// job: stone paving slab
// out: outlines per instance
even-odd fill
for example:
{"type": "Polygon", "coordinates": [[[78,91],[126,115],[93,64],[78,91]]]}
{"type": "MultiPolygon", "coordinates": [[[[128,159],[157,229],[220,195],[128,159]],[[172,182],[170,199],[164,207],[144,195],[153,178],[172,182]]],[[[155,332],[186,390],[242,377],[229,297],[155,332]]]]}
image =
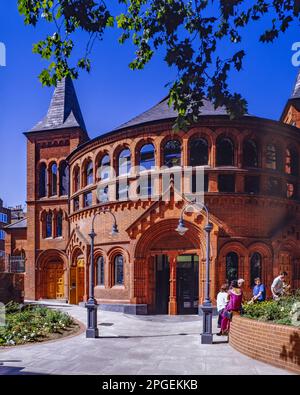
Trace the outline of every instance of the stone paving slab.
{"type": "MultiPolygon", "coordinates": [[[[195,374],[199,375],[210,374],[238,374],[257,375],[261,374],[274,375],[284,375],[292,373],[252,359],[239,353],[224,342],[225,338],[214,337],[218,343],[211,345],[201,345],[200,340],[200,334],[202,326],[202,318],[197,316],[178,316],[174,317],[162,316],[132,316],[114,312],[99,311],[98,318],[100,337],[96,339],[85,339],[85,333],[76,336],[55,341],[23,346],[0,349],[0,375],[53,374],[122,374],[126,375],[143,374],[148,375],[163,374],[167,375],[184,374],[195,374]]],[[[78,306],[51,303],[51,307],[60,309],[68,313],[81,322],[86,323],[86,309],[78,306]]],[[[214,317],[214,331],[217,332],[216,325],[216,320],[214,317]]]]}

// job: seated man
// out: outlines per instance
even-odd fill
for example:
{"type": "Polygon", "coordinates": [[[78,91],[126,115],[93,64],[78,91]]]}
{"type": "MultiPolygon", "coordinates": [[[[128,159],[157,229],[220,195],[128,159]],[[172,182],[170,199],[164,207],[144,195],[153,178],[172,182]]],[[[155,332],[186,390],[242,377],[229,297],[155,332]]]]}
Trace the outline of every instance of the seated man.
{"type": "Polygon", "coordinates": [[[255,278],[255,285],[253,289],[253,296],[252,301],[255,302],[261,302],[265,301],[266,297],[266,290],[264,284],[262,284],[261,280],[258,276],[258,278],[255,278]]]}

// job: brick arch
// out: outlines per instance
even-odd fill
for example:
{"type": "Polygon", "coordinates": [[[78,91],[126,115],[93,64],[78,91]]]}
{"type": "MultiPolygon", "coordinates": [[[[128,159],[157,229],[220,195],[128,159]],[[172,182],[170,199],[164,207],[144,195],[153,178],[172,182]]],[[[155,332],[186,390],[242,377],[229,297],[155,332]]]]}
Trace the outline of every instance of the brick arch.
{"type": "MultiPolygon", "coordinates": [[[[190,249],[200,250],[202,255],[204,255],[205,239],[203,234],[196,225],[189,221],[185,219],[185,226],[189,229],[184,236],[180,236],[175,230],[178,225],[178,219],[170,219],[166,220],[163,220],[153,225],[145,231],[137,242],[135,247],[134,258],[145,258],[149,253],[152,247],[159,248],[159,241],[168,240],[170,244],[172,236],[177,239],[174,245],[180,246],[184,251],[184,245],[190,249]]],[[[179,248],[173,247],[180,250],[179,246],[179,248]]]]}
{"type": "Polygon", "coordinates": [[[38,298],[48,298],[52,299],[67,297],[65,288],[66,280],[66,275],[68,267],[68,259],[66,255],[63,251],[54,249],[50,249],[41,252],[38,256],[36,261],[37,275],[37,280],[38,298]]]}
{"type": "Polygon", "coordinates": [[[154,149],[154,153],[155,165],[158,166],[159,157],[158,159],[159,148],[156,143],[154,138],[150,137],[146,137],[142,138],[137,141],[136,142],[132,149],[133,150],[132,154],[134,155],[134,162],[138,167],[140,164],[138,160],[140,151],[143,146],[148,144],[152,144],[154,149]]]}
{"type": "Polygon", "coordinates": [[[123,256],[123,265],[124,287],[127,288],[129,287],[130,267],[129,269],[130,258],[129,254],[127,250],[119,246],[114,246],[109,250],[107,254],[108,276],[108,283],[109,287],[113,287],[115,284],[114,262],[116,256],[121,255],[123,256]]]}
{"type": "Polygon", "coordinates": [[[109,157],[110,162],[110,166],[112,166],[112,157],[108,149],[106,147],[105,149],[101,149],[96,152],[94,162],[93,164],[94,168],[95,180],[97,181],[99,180],[98,171],[99,167],[98,165],[100,161],[104,156],[108,155],[109,157]]]}
{"type": "Polygon", "coordinates": [[[80,256],[84,256],[84,250],[83,250],[81,245],[77,245],[73,246],[70,256],[71,257],[70,264],[74,264],[73,263],[75,260],[76,259],[80,256]]]}
{"type": "Polygon", "coordinates": [[[228,241],[220,250],[218,256],[218,285],[220,286],[225,281],[226,277],[226,257],[228,253],[233,252],[237,254],[239,259],[238,264],[239,277],[244,277],[246,272],[245,269],[247,267],[248,259],[248,249],[242,243],[235,241],[228,241]]]}
{"type": "Polygon", "coordinates": [[[264,256],[269,258],[272,259],[273,255],[273,251],[271,247],[266,244],[262,242],[254,242],[248,246],[249,256],[249,257],[253,254],[251,253],[257,252],[264,256]]]}
{"type": "Polygon", "coordinates": [[[248,256],[248,269],[246,272],[245,277],[246,283],[248,282],[250,286],[251,274],[251,258],[252,254],[256,252],[260,254],[262,259],[262,279],[263,283],[269,286],[272,282],[273,268],[273,251],[272,247],[262,242],[255,242],[248,246],[248,256]]]}
{"type": "Polygon", "coordinates": [[[190,130],[187,137],[188,137],[188,145],[190,144],[191,140],[192,140],[198,137],[206,139],[210,150],[214,143],[213,132],[211,129],[204,127],[200,127],[198,128],[194,128],[190,130]]]}
{"type": "Polygon", "coordinates": [[[263,157],[263,152],[264,148],[263,147],[263,143],[261,137],[257,135],[258,134],[253,131],[247,129],[243,131],[243,134],[240,142],[241,146],[242,164],[244,164],[244,160],[243,156],[244,152],[244,145],[248,140],[252,140],[256,143],[258,160],[258,168],[262,167],[263,157]]]}
{"type": "Polygon", "coordinates": [[[164,148],[167,142],[170,141],[176,140],[180,142],[181,148],[181,166],[183,166],[185,158],[184,157],[184,141],[183,137],[180,133],[174,134],[169,133],[161,140],[160,145],[158,150],[159,160],[159,164],[160,162],[161,166],[164,166],[164,148]]]}
{"type": "Polygon", "coordinates": [[[113,150],[111,158],[111,167],[113,167],[114,171],[116,176],[118,176],[119,158],[120,153],[124,150],[127,149],[130,151],[130,154],[131,168],[133,164],[134,154],[134,153],[131,146],[128,142],[124,141],[123,143],[119,143],[113,150]]]}
{"type": "Polygon", "coordinates": [[[36,262],[36,266],[38,270],[42,269],[45,264],[52,258],[57,257],[63,261],[63,266],[66,271],[68,267],[68,258],[66,254],[63,251],[55,249],[47,249],[49,250],[42,251],[38,256],[36,262]]]}

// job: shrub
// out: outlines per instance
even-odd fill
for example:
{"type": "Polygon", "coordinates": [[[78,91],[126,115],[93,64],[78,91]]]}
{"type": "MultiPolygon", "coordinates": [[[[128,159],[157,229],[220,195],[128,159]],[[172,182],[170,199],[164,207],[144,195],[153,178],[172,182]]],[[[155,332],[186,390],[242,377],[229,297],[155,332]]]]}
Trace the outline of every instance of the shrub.
{"type": "Polygon", "coordinates": [[[38,341],[49,336],[49,334],[56,333],[61,333],[71,327],[74,323],[73,319],[66,313],[35,305],[19,305],[15,303],[9,303],[6,307],[6,324],[4,327],[0,327],[0,345],[12,345],[38,341]]]}
{"type": "Polygon", "coordinates": [[[300,302],[300,298],[299,293],[295,294],[296,295],[284,297],[277,301],[272,300],[259,303],[256,303],[243,306],[243,314],[245,317],[263,321],[271,321],[275,323],[286,325],[293,325],[292,318],[293,311],[293,307],[295,304],[300,302]]]}

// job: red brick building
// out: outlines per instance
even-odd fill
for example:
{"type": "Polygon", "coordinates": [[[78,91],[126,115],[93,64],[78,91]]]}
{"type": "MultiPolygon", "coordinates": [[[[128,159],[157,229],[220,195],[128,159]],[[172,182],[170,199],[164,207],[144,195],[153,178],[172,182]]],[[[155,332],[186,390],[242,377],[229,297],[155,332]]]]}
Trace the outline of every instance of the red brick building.
{"type": "MultiPolygon", "coordinates": [[[[221,283],[240,276],[246,280],[246,291],[250,292],[254,277],[260,275],[268,288],[279,270],[286,269],[293,288],[300,288],[300,192],[299,188],[300,122],[300,74],[295,89],[284,110],[280,122],[248,115],[238,120],[230,120],[223,108],[216,109],[208,102],[204,103],[199,121],[187,132],[172,132],[172,125],[177,114],[167,106],[167,99],[117,129],[93,139],[89,139],[72,82],[68,79],[59,83],[55,91],[46,117],[30,131],[25,133],[27,140],[27,219],[7,230],[6,252],[11,254],[21,246],[26,256],[25,297],[29,299],[64,299],[72,303],[79,303],[87,299],[91,227],[94,214],[101,208],[108,208],[115,216],[120,233],[114,239],[110,234],[112,219],[108,213],[102,213],[95,219],[95,281],[95,296],[103,308],[134,313],[160,313],[179,314],[196,312],[203,299],[205,271],[205,217],[202,213],[188,212],[184,218],[188,231],[182,237],[175,230],[186,199],[176,200],[173,183],[169,184],[170,199],[160,197],[167,187],[162,180],[164,171],[174,178],[181,179],[183,166],[192,166],[191,174],[200,168],[204,170],[205,203],[208,207],[213,228],[211,235],[211,294],[214,299],[221,283]],[[136,189],[139,165],[144,166],[143,177],[145,183],[136,189]],[[131,190],[137,190],[144,198],[128,199],[131,190]],[[146,197],[150,191],[158,198],[146,197]],[[98,181],[104,181],[102,187],[98,187],[98,181]],[[109,165],[114,171],[107,172],[109,165]]],[[[191,176],[188,183],[184,181],[185,191],[193,193],[195,176],[191,176]]]]}

